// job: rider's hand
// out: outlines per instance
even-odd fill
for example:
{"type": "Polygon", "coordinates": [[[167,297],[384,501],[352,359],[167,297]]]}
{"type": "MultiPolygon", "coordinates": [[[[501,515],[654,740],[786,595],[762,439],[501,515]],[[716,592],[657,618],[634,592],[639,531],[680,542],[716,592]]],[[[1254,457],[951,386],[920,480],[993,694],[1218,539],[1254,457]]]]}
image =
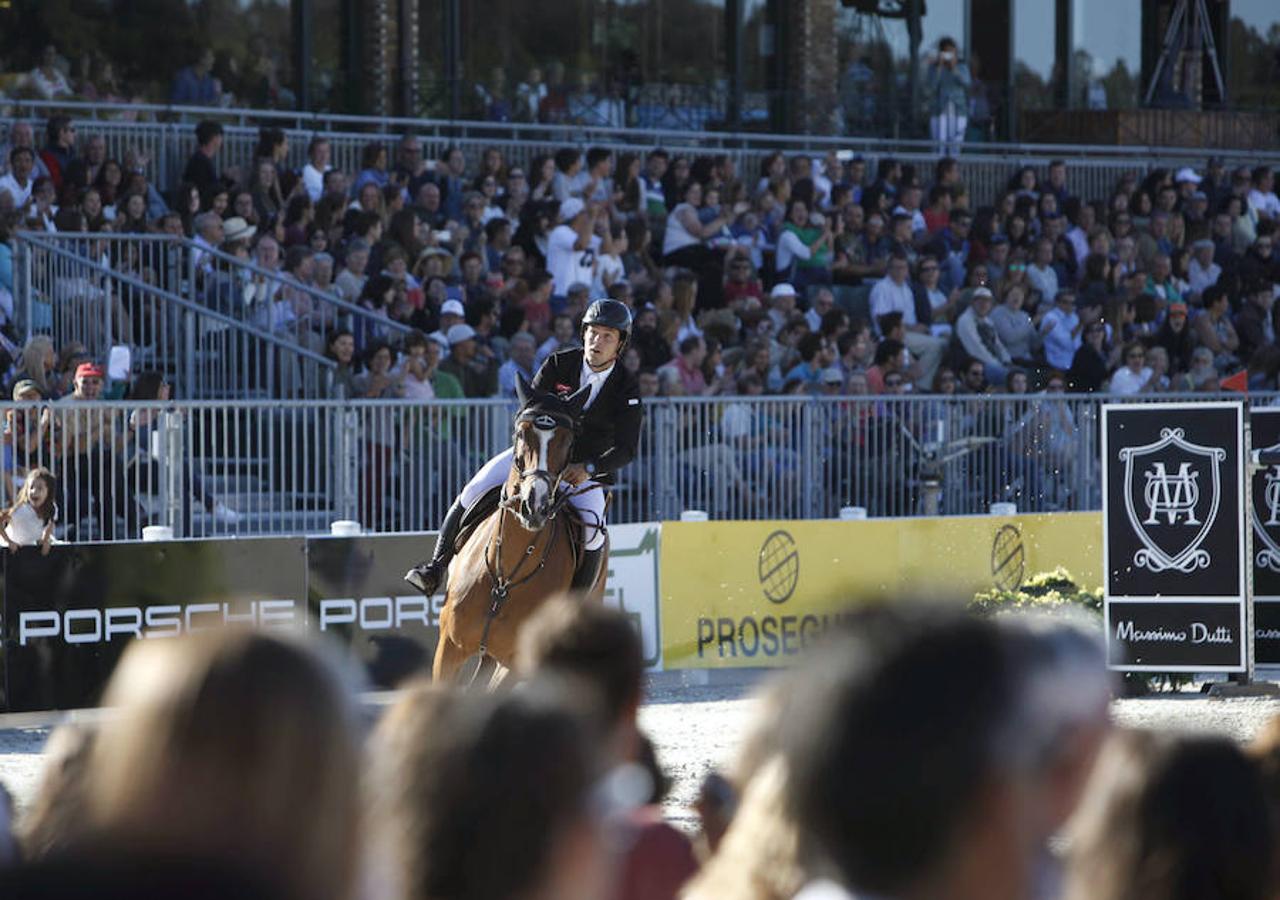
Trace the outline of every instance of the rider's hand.
{"type": "Polygon", "coordinates": [[[563,470],[562,479],[570,485],[576,486],[588,480],[589,476],[584,466],[580,464],[570,464],[563,470]]]}

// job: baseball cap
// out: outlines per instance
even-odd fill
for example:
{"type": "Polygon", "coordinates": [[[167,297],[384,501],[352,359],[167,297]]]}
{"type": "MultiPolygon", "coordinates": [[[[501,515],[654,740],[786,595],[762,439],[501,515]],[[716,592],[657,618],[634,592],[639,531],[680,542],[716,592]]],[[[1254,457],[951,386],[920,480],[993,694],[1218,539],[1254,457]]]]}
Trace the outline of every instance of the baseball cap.
{"type": "Polygon", "coordinates": [[[447,337],[450,347],[475,338],[476,334],[475,330],[471,326],[464,324],[457,324],[448,328],[447,337]]]}
{"type": "Polygon", "coordinates": [[[465,308],[459,300],[455,299],[448,299],[441,305],[441,315],[454,315],[465,318],[465,308]]]}
{"type": "Polygon", "coordinates": [[[790,283],[782,282],[774,286],[770,293],[770,298],[793,297],[797,296],[796,290],[790,283]]]}
{"type": "Polygon", "coordinates": [[[1192,250],[1207,249],[1216,249],[1213,240],[1205,237],[1192,242],[1192,250]]]}
{"type": "Polygon", "coordinates": [[[83,378],[97,378],[101,379],[105,378],[105,372],[97,363],[87,362],[79,365],[76,370],[75,377],[77,380],[83,378]]]}
{"type": "Polygon", "coordinates": [[[993,293],[986,287],[978,287],[973,292],[972,299],[975,300],[981,297],[991,298],[994,299],[993,293]]]}
{"type": "Polygon", "coordinates": [[[12,398],[17,401],[21,394],[34,390],[42,394],[37,383],[30,379],[22,379],[14,384],[12,391],[12,398]]]}
{"type": "Polygon", "coordinates": [[[1189,312],[1186,304],[1182,302],[1174,302],[1169,304],[1167,312],[1168,316],[1172,316],[1179,315],[1185,318],[1189,312]]]}
{"type": "Polygon", "coordinates": [[[1198,184],[1203,180],[1191,167],[1184,167],[1179,169],[1175,177],[1175,181],[1179,183],[1186,182],[1190,182],[1194,184],[1198,184]]]}
{"type": "Polygon", "coordinates": [[[844,380],[844,375],[840,369],[834,367],[830,367],[822,370],[820,374],[820,381],[824,384],[842,384],[844,380]]]}
{"type": "Polygon", "coordinates": [[[570,222],[585,210],[585,205],[581,199],[571,197],[561,202],[559,210],[559,217],[561,222],[570,222]]]}

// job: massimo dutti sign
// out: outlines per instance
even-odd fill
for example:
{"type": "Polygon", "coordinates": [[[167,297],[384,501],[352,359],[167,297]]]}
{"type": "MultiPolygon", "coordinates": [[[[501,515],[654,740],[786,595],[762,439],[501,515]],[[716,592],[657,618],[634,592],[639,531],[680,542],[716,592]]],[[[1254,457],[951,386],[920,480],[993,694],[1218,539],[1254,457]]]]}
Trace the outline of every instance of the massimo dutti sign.
{"type": "Polygon", "coordinates": [[[1240,402],[1112,404],[1103,407],[1102,467],[1104,508],[1104,592],[1109,665],[1123,671],[1237,672],[1245,670],[1245,463],[1242,443],[1243,408],[1240,402]]]}

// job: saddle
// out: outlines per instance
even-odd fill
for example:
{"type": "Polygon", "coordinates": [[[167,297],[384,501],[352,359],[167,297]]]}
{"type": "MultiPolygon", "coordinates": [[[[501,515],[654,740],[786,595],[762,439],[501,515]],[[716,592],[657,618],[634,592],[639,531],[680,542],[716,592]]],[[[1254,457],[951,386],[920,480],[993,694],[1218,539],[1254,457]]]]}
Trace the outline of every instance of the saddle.
{"type": "MultiPolygon", "coordinates": [[[[478,499],[464,513],[454,548],[455,553],[460,553],[479,526],[497,511],[500,502],[503,485],[498,485],[488,491],[478,499]]],[[[584,522],[577,509],[571,504],[566,503],[557,515],[565,518],[568,536],[576,569],[582,557],[584,522]]],[[[611,494],[606,494],[606,509],[610,504],[611,494]]]]}

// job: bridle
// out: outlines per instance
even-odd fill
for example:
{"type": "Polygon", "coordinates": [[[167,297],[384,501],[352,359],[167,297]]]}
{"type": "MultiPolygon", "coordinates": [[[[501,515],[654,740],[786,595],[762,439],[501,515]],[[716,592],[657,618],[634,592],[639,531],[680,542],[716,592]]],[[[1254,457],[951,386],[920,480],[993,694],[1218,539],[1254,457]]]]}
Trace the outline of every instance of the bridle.
{"type": "MultiPolygon", "coordinates": [[[[529,479],[541,481],[546,487],[552,501],[548,519],[552,519],[568,499],[560,490],[566,465],[554,473],[544,468],[526,470],[523,458],[518,454],[513,454],[513,466],[519,476],[518,484],[522,486],[529,479]]],[[[521,437],[518,425],[528,421],[541,431],[566,429],[571,431],[575,440],[580,430],[580,423],[576,418],[564,413],[533,409],[520,411],[514,420],[513,447],[519,443],[521,437]]],[[[511,497],[505,496],[505,486],[499,505],[514,512],[522,491],[511,497]]],[[[572,445],[566,459],[571,458],[572,445]]]]}

